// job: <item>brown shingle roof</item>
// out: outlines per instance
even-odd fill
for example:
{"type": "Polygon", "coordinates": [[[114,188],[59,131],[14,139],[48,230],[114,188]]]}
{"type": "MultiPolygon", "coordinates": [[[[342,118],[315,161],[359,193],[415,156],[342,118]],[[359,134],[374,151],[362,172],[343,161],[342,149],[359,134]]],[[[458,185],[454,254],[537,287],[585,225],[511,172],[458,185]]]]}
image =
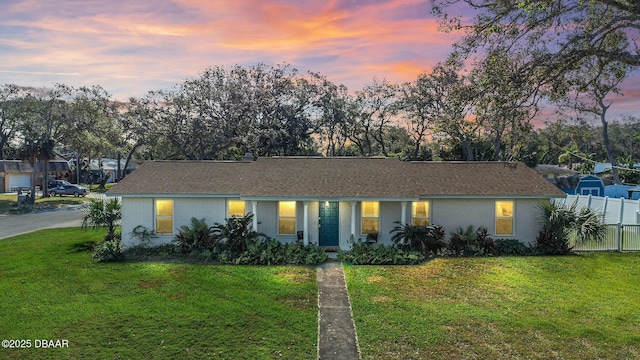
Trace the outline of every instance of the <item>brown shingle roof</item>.
{"type": "Polygon", "coordinates": [[[482,162],[404,162],[391,158],[355,158],[278,157],[274,158],[260,158],[254,162],[186,161],[162,161],[146,162],[109,191],[110,195],[234,195],[246,198],[295,198],[299,199],[326,198],[418,198],[422,196],[436,197],[441,196],[499,196],[537,197],[564,196],[562,192],[522,163],[482,162]]]}
{"type": "MultiPolygon", "coordinates": [[[[13,160],[0,160],[0,172],[12,173],[23,172],[33,172],[33,167],[27,161],[13,160]]],[[[66,160],[50,160],[48,169],[50,172],[63,171],[69,171],[69,167],[66,160]]],[[[39,172],[43,171],[43,167],[44,165],[42,161],[38,161],[35,165],[36,165],[36,171],[39,172]]]]}

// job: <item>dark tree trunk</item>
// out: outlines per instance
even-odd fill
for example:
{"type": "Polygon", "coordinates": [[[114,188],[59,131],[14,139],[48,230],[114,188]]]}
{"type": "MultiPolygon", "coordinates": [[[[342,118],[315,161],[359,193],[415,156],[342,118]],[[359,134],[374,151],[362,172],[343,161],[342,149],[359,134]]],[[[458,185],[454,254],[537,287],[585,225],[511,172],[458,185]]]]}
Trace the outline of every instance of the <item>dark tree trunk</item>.
{"type": "Polygon", "coordinates": [[[616,160],[611,148],[608,133],[608,124],[606,120],[606,113],[609,107],[603,104],[603,99],[600,99],[599,103],[602,110],[600,114],[600,117],[602,125],[602,129],[603,141],[607,154],[608,159],[612,167],[612,172],[613,180],[615,184],[621,184],[618,172],[616,160]]]}

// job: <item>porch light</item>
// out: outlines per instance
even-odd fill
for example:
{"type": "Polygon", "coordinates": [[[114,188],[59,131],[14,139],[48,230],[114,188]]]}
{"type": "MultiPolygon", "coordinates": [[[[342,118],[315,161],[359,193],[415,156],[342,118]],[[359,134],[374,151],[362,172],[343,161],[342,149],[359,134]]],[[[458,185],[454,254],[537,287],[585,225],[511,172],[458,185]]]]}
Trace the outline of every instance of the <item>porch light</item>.
{"type": "Polygon", "coordinates": [[[325,201],[325,205],[324,203],[325,207],[326,208],[327,208],[331,205],[329,205],[329,201],[325,201]]]}

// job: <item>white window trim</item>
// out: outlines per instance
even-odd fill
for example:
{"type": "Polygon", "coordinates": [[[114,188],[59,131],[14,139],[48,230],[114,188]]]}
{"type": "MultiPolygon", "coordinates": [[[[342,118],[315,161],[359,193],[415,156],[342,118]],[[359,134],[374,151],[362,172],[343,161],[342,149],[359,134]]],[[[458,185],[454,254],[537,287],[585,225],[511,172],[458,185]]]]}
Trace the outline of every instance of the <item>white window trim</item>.
{"type": "Polygon", "coordinates": [[[601,196],[599,187],[585,187],[581,188],[581,194],[578,195],[592,195],[592,191],[595,190],[597,190],[598,195],[593,195],[596,196],[601,196]],[[586,190],[586,194],[585,192],[586,190]]]}
{"type": "Polygon", "coordinates": [[[298,211],[297,201],[283,200],[285,201],[278,201],[277,206],[277,231],[278,235],[285,236],[296,236],[297,226],[297,209],[298,211]],[[293,218],[294,220],[294,232],[290,234],[286,234],[280,233],[280,222],[282,218],[289,219],[293,218]],[[283,202],[293,202],[294,204],[294,216],[281,216],[280,213],[280,204],[283,202]]]}
{"type": "Polygon", "coordinates": [[[425,202],[428,204],[427,207],[427,213],[426,220],[427,218],[429,224],[431,224],[431,207],[432,205],[430,200],[420,200],[411,203],[411,225],[415,224],[414,223],[414,219],[424,219],[424,217],[414,217],[414,204],[416,204],[420,202],[425,202]]]}
{"type": "Polygon", "coordinates": [[[495,219],[494,223],[495,231],[495,236],[504,237],[511,237],[515,236],[516,230],[516,224],[515,220],[516,216],[516,200],[496,200],[494,203],[494,213],[495,219]],[[498,217],[497,210],[497,202],[512,202],[512,217],[498,217]],[[510,219],[512,224],[511,229],[511,234],[497,234],[498,228],[497,224],[499,219],[510,219]]]}
{"type": "Polygon", "coordinates": [[[175,200],[167,198],[155,198],[153,203],[154,205],[154,218],[153,225],[154,231],[157,236],[174,236],[175,220],[175,200]],[[171,201],[172,216],[163,216],[157,215],[158,210],[157,207],[157,201],[171,201]],[[171,218],[172,224],[172,231],[167,233],[158,233],[157,226],[157,218],[164,219],[171,218]]]}
{"type": "Polygon", "coordinates": [[[370,234],[364,233],[363,229],[363,225],[364,219],[374,219],[374,218],[378,220],[378,235],[379,237],[380,229],[380,202],[378,201],[361,201],[360,204],[360,230],[361,236],[367,236],[370,234]],[[374,217],[372,216],[364,216],[364,203],[366,203],[367,202],[378,203],[378,215],[374,217]]]}
{"type": "Polygon", "coordinates": [[[246,201],[239,199],[233,198],[235,199],[227,199],[226,206],[226,217],[229,218],[239,218],[245,216],[247,213],[247,206],[246,201]],[[240,216],[232,216],[229,214],[230,208],[230,202],[240,202],[244,203],[244,214],[240,216]]]}

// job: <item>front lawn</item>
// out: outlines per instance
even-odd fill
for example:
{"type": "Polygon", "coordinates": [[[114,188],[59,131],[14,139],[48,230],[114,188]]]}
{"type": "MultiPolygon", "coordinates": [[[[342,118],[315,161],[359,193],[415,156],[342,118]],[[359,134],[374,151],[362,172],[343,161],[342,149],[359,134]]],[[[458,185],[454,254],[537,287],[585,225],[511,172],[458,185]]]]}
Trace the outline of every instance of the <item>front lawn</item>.
{"type": "Polygon", "coordinates": [[[32,349],[0,349],[0,358],[12,359],[19,358],[42,359],[73,358],[81,359],[98,358],[120,359],[143,358],[165,359],[182,358],[265,358],[306,359],[315,358],[317,345],[317,290],[315,269],[306,267],[209,266],[198,265],[145,263],[91,263],[91,247],[104,236],[103,232],[85,232],[78,229],[51,229],[0,241],[0,295],[0,339],[31,339],[32,349]],[[36,339],[68,340],[69,347],[61,349],[32,348],[36,339]]]}
{"type": "Polygon", "coordinates": [[[363,359],[640,359],[640,254],[596,253],[561,257],[445,258],[439,258],[420,266],[362,267],[344,266],[363,359]]]}

